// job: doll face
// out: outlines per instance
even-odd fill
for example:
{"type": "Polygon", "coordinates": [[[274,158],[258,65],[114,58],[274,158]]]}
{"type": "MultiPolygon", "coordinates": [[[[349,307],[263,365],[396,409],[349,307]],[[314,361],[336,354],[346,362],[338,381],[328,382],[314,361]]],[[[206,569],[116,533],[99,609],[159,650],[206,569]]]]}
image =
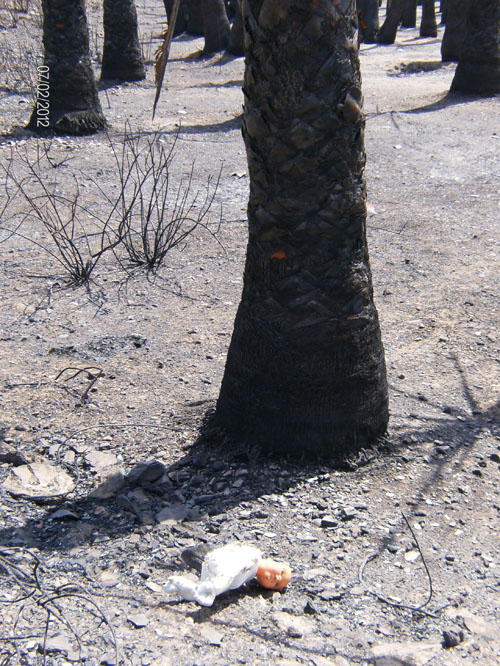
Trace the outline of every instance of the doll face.
{"type": "Polygon", "coordinates": [[[288,565],[280,562],[276,562],[270,559],[264,559],[259,561],[259,567],[257,573],[257,579],[262,586],[269,589],[280,590],[284,588],[291,581],[291,570],[288,565]]]}

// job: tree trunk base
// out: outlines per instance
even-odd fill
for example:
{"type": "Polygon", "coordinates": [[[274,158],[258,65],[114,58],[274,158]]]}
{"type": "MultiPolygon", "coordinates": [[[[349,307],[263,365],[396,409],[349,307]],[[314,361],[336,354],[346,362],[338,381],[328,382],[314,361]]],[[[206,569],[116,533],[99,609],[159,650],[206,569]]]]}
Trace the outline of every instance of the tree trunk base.
{"type": "Polygon", "coordinates": [[[500,56],[496,58],[490,58],[486,61],[468,59],[459,61],[451,86],[450,91],[459,93],[485,95],[491,96],[500,94],[500,56]]]}
{"type": "Polygon", "coordinates": [[[38,118],[35,109],[26,128],[39,134],[44,134],[52,132],[60,134],[79,135],[93,134],[103,130],[108,126],[106,121],[102,113],[88,110],[84,111],[69,111],[60,113],[55,117],[50,118],[49,127],[44,127],[38,126],[38,118]]]}
{"type": "Polygon", "coordinates": [[[146,74],[144,66],[140,65],[135,68],[129,67],[121,68],[123,67],[117,67],[115,63],[112,66],[103,64],[101,75],[101,81],[116,80],[127,82],[133,82],[143,80],[146,78],[146,74]]]}
{"type": "Polygon", "coordinates": [[[380,339],[374,345],[372,328],[376,322],[369,323],[365,331],[358,331],[361,347],[352,349],[352,343],[343,343],[342,339],[330,341],[331,349],[327,351],[314,344],[287,349],[286,341],[280,337],[274,339],[260,329],[259,325],[247,318],[240,307],[227,360],[225,373],[214,420],[229,436],[240,442],[259,446],[263,451],[294,456],[308,455],[323,458],[338,459],[375,443],[386,431],[389,418],[385,369],[380,339]],[[346,367],[351,367],[352,373],[346,372],[346,367]]]}

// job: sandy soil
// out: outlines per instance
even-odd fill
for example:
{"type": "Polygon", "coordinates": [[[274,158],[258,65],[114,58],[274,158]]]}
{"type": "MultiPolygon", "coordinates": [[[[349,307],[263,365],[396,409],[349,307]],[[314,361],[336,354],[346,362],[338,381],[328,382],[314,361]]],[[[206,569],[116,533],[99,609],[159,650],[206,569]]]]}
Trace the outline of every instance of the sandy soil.
{"type": "MultiPolygon", "coordinates": [[[[183,36],[175,40],[156,120],[152,121],[153,56],[163,3],[137,0],[148,73],[146,82],[102,88],[100,95],[110,134],[82,138],[60,137],[53,141],[41,173],[63,193],[72,192],[75,174],[88,207],[101,212],[108,206],[95,181],[112,197],[118,190],[118,176],[110,144],[120,147],[126,122],[145,139],[158,130],[168,144],[178,135],[171,178],[178,182],[194,167],[193,191],[201,190],[222,169],[212,219],[223,218],[217,238],[202,230],[172,252],[155,276],[123,267],[123,256],[105,255],[90,286],[70,287],[56,260],[33,242],[52,248],[40,225],[26,220],[19,235],[7,236],[16,212],[27,207],[17,200],[1,219],[0,402],[0,485],[29,461],[64,468],[73,480],[66,495],[57,502],[38,502],[0,487],[0,600],[5,601],[0,622],[0,664],[42,664],[47,608],[52,608],[46,642],[47,664],[79,663],[77,634],[87,664],[116,664],[115,644],[122,664],[187,666],[221,664],[343,666],[353,664],[498,664],[500,659],[500,552],[498,533],[500,507],[500,417],[499,260],[500,118],[498,100],[447,96],[455,66],[440,66],[440,39],[419,39],[417,30],[402,30],[394,47],[361,46],[365,102],[370,254],[387,358],[391,395],[391,424],[384,447],[345,471],[300,461],[267,460],[208,433],[197,443],[204,417],[214,407],[240,292],[246,239],[247,163],[240,133],[243,60],[225,56],[197,59],[204,40],[183,36]],[[180,551],[203,544],[218,545],[233,540],[247,542],[291,564],[295,576],[285,592],[265,592],[255,583],[220,597],[211,609],[178,600],[161,589],[168,576],[183,569],[180,551]],[[160,463],[130,477],[134,465],[154,460],[160,463]],[[99,377],[91,387],[88,373],[72,374],[90,365],[99,377]]],[[[34,161],[40,142],[20,129],[29,119],[32,102],[29,83],[39,45],[40,21],[35,11],[13,26],[3,14],[0,47],[4,64],[0,94],[0,160],[23,173],[22,155],[34,161]]],[[[89,3],[92,43],[97,67],[101,21],[97,3],[89,3]]]]}

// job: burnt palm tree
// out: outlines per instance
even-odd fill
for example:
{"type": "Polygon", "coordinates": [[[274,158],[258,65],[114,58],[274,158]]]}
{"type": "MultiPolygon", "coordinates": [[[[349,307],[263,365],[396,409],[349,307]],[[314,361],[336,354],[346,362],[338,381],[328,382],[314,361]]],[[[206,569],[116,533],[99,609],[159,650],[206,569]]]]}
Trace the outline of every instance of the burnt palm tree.
{"type": "Polygon", "coordinates": [[[243,4],[246,39],[245,101],[243,130],[250,173],[249,232],[243,291],[235,322],[216,412],[216,421],[230,436],[273,451],[328,456],[342,455],[374,440],[386,430],[388,415],[386,371],[377,312],[374,305],[366,236],[366,209],[364,128],[354,0],[317,0],[246,0],[243,4]]]}
{"type": "Polygon", "coordinates": [[[96,84],[90,61],[88,29],[86,17],[84,0],[42,0],[43,24],[44,66],[39,68],[40,76],[36,103],[27,127],[38,132],[49,130],[62,133],[79,134],[92,133],[104,128],[106,123],[99,101],[96,84]]]}
{"type": "Polygon", "coordinates": [[[437,26],[435,10],[435,0],[422,0],[422,15],[420,29],[420,37],[437,37],[437,26]]]}
{"type": "Polygon", "coordinates": [[[204,30],[205,41],[204,48],[204,53],[215,53],[223,50],[227,47],[230,31],[230,25],[223,0],[202,0],[202,6],[204,30]]]}
{"type": "Polygon", "coordinates": [[[403,9],[403,0],[393,0],[390,4],[387,5],[387,11],[385,20],[379,31],[377,40],[379,44],[389,45],[395,42],[397,31],[402,19],[403,9]]]}
{"type": "Polygon", "coordinates": [[[441,56],[443,62],[458,62],[464,38],[467,12],[468,10],[469,0],[449,0],[448,6],[446,27],[443,36],[441,47],[441,56]]]}
{"type": "Polygon", "coordinates": [[[356,4],[358,15],[358,20],[361,39],[364,43],[376,43],[379,27],[379,4],[378,0],[356,0],[356,4]]]}
{"type": "Polygon", "coordinates": [[[469,3],[465,29],[464,40],[454,78],[451,85],[451,92],[483,94],[500,94],[500,0],[476,0],[469,3]]]}
{"type": "Polygon", "coordinates": [[[104,42],[101,75],[101,79],[117,79],[121,81],[135,81],[144,79],[146,75],[138,33],[137,15],[134,0],[103,0],[103,10],[104,42]]]}
{"type": "Polygon", "coordinates": [[[403,6],[402,19],[402,27],[407,28],[412,28],[416,26],[417,12],[417,0],[404,0],[403,6]]]}

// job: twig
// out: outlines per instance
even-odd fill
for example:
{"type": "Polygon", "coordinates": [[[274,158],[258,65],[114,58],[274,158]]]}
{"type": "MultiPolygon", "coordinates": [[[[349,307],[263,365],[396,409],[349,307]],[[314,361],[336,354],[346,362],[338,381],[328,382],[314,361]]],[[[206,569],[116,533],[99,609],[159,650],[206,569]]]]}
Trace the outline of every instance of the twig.
{"type": "Polygon", "coordinates": [[[76,371],[71,376],[64,379],[64,381],[70,381],[82,373],[86,372],[90,381],[87,387],[79,397],[82,403],[88,398],[88,394],[99,378],[105,376],[104,372],[100,367],[94,366],[87,366],[83,368],[67,367],[60,371],[55,378],[56,382],[66,371],[76,371]],[[92,370],[97,370],[97,373],[89,372],[92,370]]]}
{"type": "Polygon", "coordinates": [[[438,614],[445,606],[432,613],[423,609],[431,601],[433,594],[432,579],[422,551],[414,532],[409,523],[405,515],[402,513],[403,518],[408,527],[417,546],[420,555],[422,559],[429,583],[429,592],[428,597],[425,602],[418,606],[413,606],[392,601],[369,587],[364,579],[364,571],[367,564],[379,556],[379,552],[374,552],[370,554],[365,558],[360,567],[358,576],[360,584],[364,586],[367,592],[382,602],[387,604],[393,607],[418,613],[433,618],[439,618],[438,614]]]}
{"type": "MultiPolygon", "coordinates": [[[[25,588],[25,584],[33,587],[32,593],[27,597],[17,597],[9,602],[13,605],[22,602],[10,632],[6,630],[0,640],[5,645],[10,643],[19,654],[18,643],[26,639],[40,638],[43,664],[47,664],[47,655],[49,632],[51,623],[65,627],[72,635],[78,646],[79,654],[79,664],[83,663],[84,636],[94,637],[96,632],[79,632],[68,612],[75,611],[75,607],[68,607],[67,602],[76,601],[79,607],[92,616],[98,623],[98,629],[102,624],[106,625],[111,636],[115,654],[115,664],[118,665],[119,656],[118,643],[114,629],[98,604],[79,583],[69,583],[54,587],[44,586],[38,577],[38,570],[41,565],[39,558],[28,549],[17,548],[0,549],[0,580],[4,569],[11,586],[25,588]],[[44,628],[37,634],[28,633],[27,629],[36,626],[33,611],[38,609],[45,614],[44,628]],[[22,558],[30,567],[27,572],[18,558],[22,558]],[[22,616],[25,608],[30,608],[29,619],[22,616]],[[26,561],[27,556],[31,557],[31,562],[26,561]]],[[[9,662],[0,662],[1,666],[9,662]]]]}

